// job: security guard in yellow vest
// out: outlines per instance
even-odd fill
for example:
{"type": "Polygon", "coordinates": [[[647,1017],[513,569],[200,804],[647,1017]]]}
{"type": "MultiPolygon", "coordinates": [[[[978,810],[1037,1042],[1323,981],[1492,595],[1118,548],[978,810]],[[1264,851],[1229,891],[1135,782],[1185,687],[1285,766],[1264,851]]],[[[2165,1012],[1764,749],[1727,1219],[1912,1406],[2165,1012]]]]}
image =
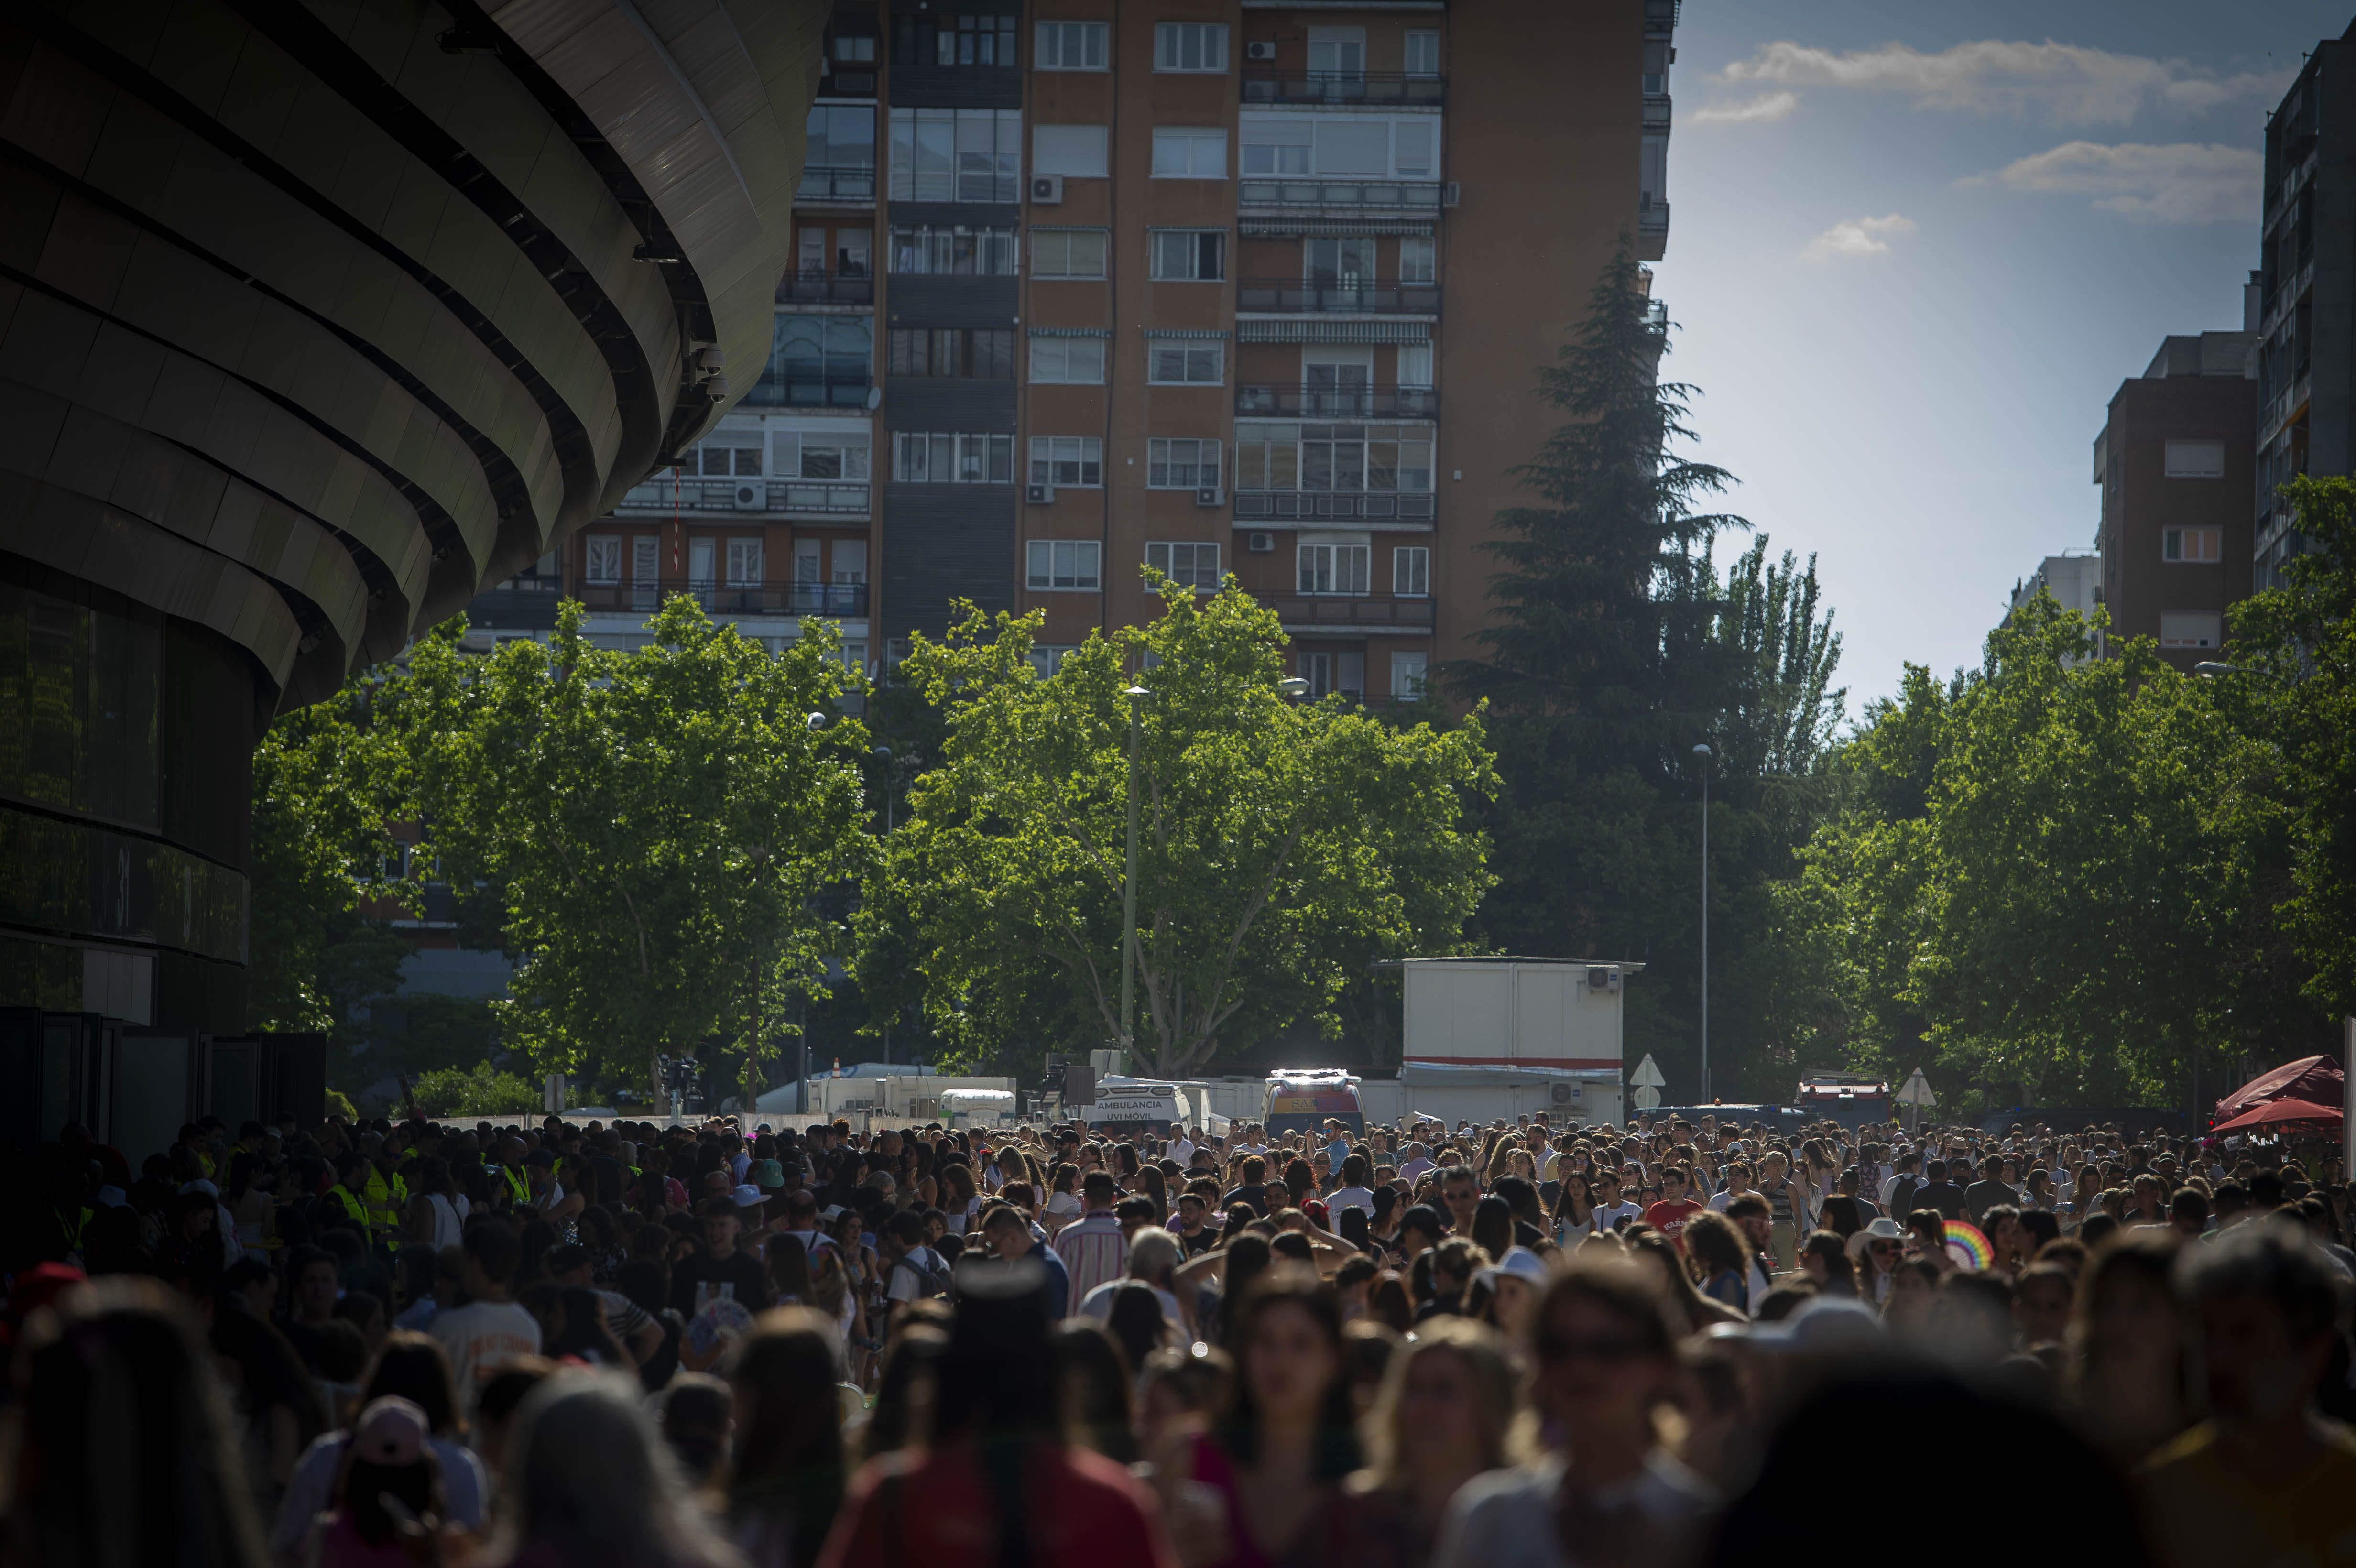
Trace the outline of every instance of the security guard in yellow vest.
{"type": "Polygon", "coordinates": [[[373,1236],[370,1211],[359,1189],[365,1188],[364,1175],[373,1174],[367,1157],[355,1150],[339,1157],[336,1166],[337,1179],[322,1200],[327,1211],[322,1219],[329,1224],[348,1216],[367,1234],[373,1236]]]}
{"type": "Polygon", "coordinates": [[[391,1157],[380,1151],[368,1168],[359,1194],[368,1211],[368,1220],[374,1239],[381,1245],[393,1245],[399,1234],[410,1195],[407,1186],[391,1157]]]}
{"type": "Polygon", "coordinates": [[[511,1208],[519,1209],[530,1207],[531,1189],[524,1168],[525,1146],[519,1138],[510,1136],[500,1141],[497,1152],[497,1161],[487,1168],[489,1173],[504,1179],[509,1190],[511,1208]]]}

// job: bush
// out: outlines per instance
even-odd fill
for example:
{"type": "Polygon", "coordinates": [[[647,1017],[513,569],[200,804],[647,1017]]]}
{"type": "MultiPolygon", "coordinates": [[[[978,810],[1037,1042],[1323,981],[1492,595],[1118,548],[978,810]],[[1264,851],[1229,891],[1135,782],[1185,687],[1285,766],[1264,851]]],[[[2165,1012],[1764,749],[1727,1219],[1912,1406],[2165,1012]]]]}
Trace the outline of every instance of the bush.
{"type": "Polygon", "coordinates": [[[423,1073],[412,1087],[417,1106],[429,1117],[503,1115],[531,1113],[541,1109],[541,1089],[517,1074],[495,1071],[488,1062],[478,1063],[472,1071],[444,1069],[423,1073]]]}
{"type": "Polygon", "coordinates": [[[351,1100],[340,1091],[330,1088],[326,1091],[325,1101],[326,1113],[329,1115],[342,1117],[347,1124],[356,1124],[359,1116],[351,1100]]]}

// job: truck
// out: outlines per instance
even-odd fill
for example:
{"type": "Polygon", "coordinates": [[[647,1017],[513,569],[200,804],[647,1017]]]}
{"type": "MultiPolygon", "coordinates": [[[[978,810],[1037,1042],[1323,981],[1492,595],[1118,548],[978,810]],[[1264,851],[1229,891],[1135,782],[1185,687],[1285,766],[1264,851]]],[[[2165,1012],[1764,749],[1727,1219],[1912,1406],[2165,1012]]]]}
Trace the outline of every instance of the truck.
{"type": "Polygon", "coordinates": [[[1886,1079],[1869,1075],[1818,1071],[1804,1074],[1798,1086],[1794,1108],[1809,1122],[1831,1119],[1850,1129],[1893,1120],[1892,1087],[1886,1079]]]}
{"type": "Polygon", "coordinates": [[[1181,1084],[1173,1082],[1115,1075],[1098,1078],[1096,1104],[1076,1107],[1076,1119],[1091,1131],[1112,1135],[1130,1134],[1162,1137],[1171,1136],[1174,1126],[1199,1123],[1200,1113],[1181,1084]]]}
{"type": "Polygon", "coordinates": [[[1624,983],[1644,967],[1639,963],[1515,956],[1451,956],[1404,959],[1403,1045],[1399,1079],[1402,1114],[1477,1125],[1545,1112],[1556,1125],[1619,1123],[1623,1114],[1622,1006],[1624,983]]]}

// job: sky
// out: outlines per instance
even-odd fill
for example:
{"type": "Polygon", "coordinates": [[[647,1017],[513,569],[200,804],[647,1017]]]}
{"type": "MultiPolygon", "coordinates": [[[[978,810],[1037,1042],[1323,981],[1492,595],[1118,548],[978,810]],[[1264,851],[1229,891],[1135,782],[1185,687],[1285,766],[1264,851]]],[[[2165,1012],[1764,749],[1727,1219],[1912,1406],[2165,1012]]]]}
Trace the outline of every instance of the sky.
{"type": "Polygon", "coordinates": [[[2166,335],[2240,329],[2246,275],[2257,261],[2262,128],[2309,48],[2347,30],[2356,2],[2175,0],[1947,5],[1850,0],[1686,0],[1676,39],[1667,186],[1673,225],[1654,287],[1676,326],[1665,375],[1696,387],[1690,453],[1736,475],[1728,507],[1803,558],[1813,553],[1843,645],[1850,715],[1896,689],[1907,663],[1944,673],[1975,664],[2015,584],[2049,555],[2092,548],[2098,507],[2090,452],[2120,380],[2141,374],[2166,335]]]}

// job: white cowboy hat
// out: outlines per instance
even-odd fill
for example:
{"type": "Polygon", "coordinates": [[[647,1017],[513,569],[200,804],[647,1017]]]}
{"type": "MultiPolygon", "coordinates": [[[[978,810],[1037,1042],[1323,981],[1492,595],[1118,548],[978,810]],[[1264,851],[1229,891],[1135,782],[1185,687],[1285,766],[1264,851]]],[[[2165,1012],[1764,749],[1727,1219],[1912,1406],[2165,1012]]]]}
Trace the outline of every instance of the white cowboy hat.
{"type": "Polygon", "coordinates": [[[1847,1255],[1853,1260],[1861,1258],[1869,1243],[1874,1241],[1903,1242],[1907,1232],[1895,1221],[1885,1215],[1876,1217],[1871,1222],[1852,1234],[1847,1243],[1847,1255]]]}

